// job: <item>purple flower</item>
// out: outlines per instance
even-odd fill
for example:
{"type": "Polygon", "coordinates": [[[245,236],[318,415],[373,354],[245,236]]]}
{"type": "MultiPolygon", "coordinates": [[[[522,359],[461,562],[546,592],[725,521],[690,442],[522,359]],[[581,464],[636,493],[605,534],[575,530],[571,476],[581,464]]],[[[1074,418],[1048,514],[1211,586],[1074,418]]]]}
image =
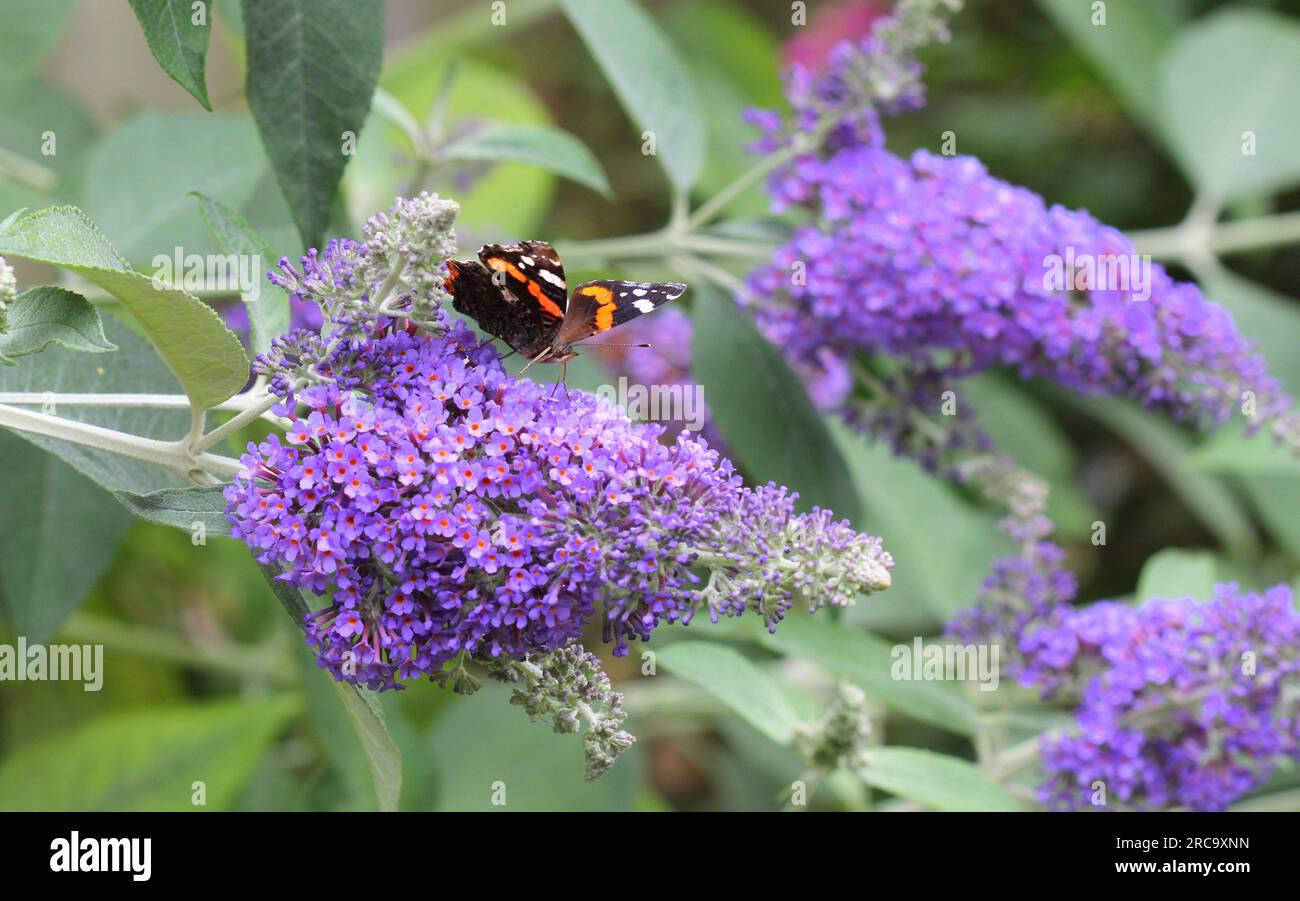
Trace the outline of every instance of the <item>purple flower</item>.
{"type": "Polygon", "coordinates": [[[1048,779],[1039,792],[1044,804],[1080,810],[1096,805],[1103,785],[1107,806],[1146,808],[1176,806],[1199,810],[1221,810],[1264,782],[1280,760],[1300,757],[1300,617],[1292,604],[1292,591],[1282,584],[1262,594],[1243,593],[1233,584],[1218,586],[1213,601],[1155,600],[1138,609],[1118,604],[1099,604],[1063,615],[1053,630],[1058,637],[1033,649],[1038,654],[1055,642],[1056,664],[1082,672],[1093,672],[1084,688],[1075,730],[1044,740],[1042,752],[1048,779]]]}
{"type": "Polygon", "coordinates": [[[493,350],[444,318],[441,335],[417,334],[381,317],[371,338],[325,351],[327,377],[290,393],[281,379],[282,412],[295,418],[284,443],[274,436],[247,449],[241,474],[226,491],[232,531],[293,584],[327,597],[327,606],[307,617],[307,634],[321,664],[337,677],[382,690],[422,674],[434,676],[459,655],[520,660],[576,642],[586,622],[597,618],[617,654],[664,622],[689,622],[703,605],[714,618],[754,609],[773,627],[792,605],[851,604],[857,595],[886,587],[892,562],[874,538],[858,534],[823,511],[796,515],[793,495],[775,487],[745,489],[729,463],[701,442],[682,435],[672,446],[659,442],[659,427],[632,424],[608,401],[575,391],[559,392],[508,376],[493,350]]]}
{"type": "Polygon", "coordinates": [[[895,156],[871,139],[820,155],[804,155],[773,177],[775,207],[804,206],[817,214],[819,224],[800,227],[769,263],[750,274],[749,287],[758,300],[758,321],[768,336],[807,369],[824,368],[827,351],[846,365],[859,353],[890,355],[914,370],[950,379],[1003,365],[1025,378],[1046,378],[1081,393],[1127,396],[1182,421],[1212,426],[1236,413],[1247,397],[1254,397],[1255,422],[1276,417],[1290,404],[1287,397],[1224,309],[1207,301],[1196,286],[1175,281],[1160,267],[1137,255],[1129,239],[1083,212],[1048,206],[1035,194],[993,178],[976,159],[918,152],[908,161],[895,156]]]}

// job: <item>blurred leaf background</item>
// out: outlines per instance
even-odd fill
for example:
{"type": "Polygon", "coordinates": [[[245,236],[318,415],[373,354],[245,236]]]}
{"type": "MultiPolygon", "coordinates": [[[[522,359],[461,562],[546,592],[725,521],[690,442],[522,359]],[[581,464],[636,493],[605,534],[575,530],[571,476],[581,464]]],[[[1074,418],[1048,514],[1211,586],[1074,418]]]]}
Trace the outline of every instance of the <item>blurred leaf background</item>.
{"type": "MultiPolygon", "coordinates": [[[[803,766],[788,742],[793,723],[817,718],[835,678],[858,682],[874,699],[878,740],[954,756],[935,767],[909,753],[877,759],[869,790],[943,808],[1015,803],[963,769],[983,701],[952,685],[882,680],[891,644],[936,633],[947,616],[969,604],[1000,545],[989,512],[961,491],[829,425],[796,396],[785,405],[819,432],[828,467],[791,459],[784,433],[740,409],[745,391],[724,381],[746,344],[698,341],[699,369],[725,434],[752,478],[776,478],[853,515],[857,526],[881,535],[897,560],[894,587],[830,623],[793,615],[775,637],[744,624],[696,625],[657,634],[657,658],[609,662],[626,695],[637,746],[596,786],[583,784],[580,742],[529,722],[495,685],[467,700],[422,684],[380,700],[405,765],[401,807],[414,810],[490,809],[494,782],[506,785],[508,810],[775,809],[803,766]]],[[[244,546],[137,521],[68,462],[0,433],[0,595],[4,640],[104,643],[106,672],[98,694],[69,683],[0,683],[0,808],[191,809],[192,783],[206,784],[206,809],[367,809],[376,803],[365,754],[328,679],[319,673],[244,546]]],[[[928,51],[928,107],[887,125],[893,149],[937,148],[945,131],[999,176],[1130,231],[1178,224],[1198,191],[1218,194],[1236,216],[1300,209],[1300,80],[1285,65],[1300,49],[1300,2],[1113,1],[1105,39],[1079,22],[1080,1],[970,3],[955,21],[953,43],[928,51]],[[1200,125],[1238,114],[1244,82],[1282,153],[1250,181],[1226,175],[1200,125]]],[[[508,2],[509,39],[491,25],[489,4],[390,0],[381,90],[348,168],[329,232],[354,233],[363,219],[420,183],[460,200],[462,248],[513,238],[593,239],[652,230],[669,216],[665,175],[555,2],[508,2]],[[606,179],[568,180],[526,163],[495,163],[505,133],[483,140],[486,122],[566,131],[590,149],[606,179]],[[448,166],[428,172],[395,108],[450,142],[473,137],[448,166]]],[[[198,191],[244,216],[280,255],[298,256],[302,243],[242,96],[243,30],[236,3],[218,0],[207,61],[208,112],[158,68],[126,3],[8,0],[0,5],[0,213],[67,200],[87,210],[122,254],[146,273],[155,254],[219,252],[189,192],[198,191]],[[44,133],[57,136],[55,155],[40,153],[44,133]]],[[[1092,401],[990,373],[969,386],[969,399],[999,442],[1053,485],[1052,510],[1088,600],[1202,592],[1217,578],[1256,587],[1296,579],[1300,564],[1300,467],[1230,431],[1205,439],[1116,401],[1092,401]],[[1109,528],[1104,547],[1089,541],[1095,521],[1109,528]]],[[[694,195],[701,200],[749,166],[744,107],[779,105],[782,46],[791,36],[790,4],[776,0],[647,0],[643,4],[688,66],[709,140],[694,195]]],[[[1300,394],[1300,253],[1284,246],[1230,255],[1197,276],[1261,346],[1290,391],[1300,394]]],[[[819,807],[859,806],[863,787],[833,780],[814,799],[819,807]]],[[[727,332],[725,298],[708,296],[694,318],[705,335],[727,332]]],[[[767,209],[758,188],[733,203],[734,216],[756,218],[767,209]]],[[[585,172],[591,163],[553,134],[551,149],[585,172]]],[[[122,391],[146,368],[106,365],[122,391]]],[[[1047,715],[1010,727],[1024,738],[1054,722],[1047,715]]],[[[48,270],[21,265],[23,284],[50,278],[48,270]]],[[[134,337],[110,319],[109,338],[120,346],[134,337]]],[[[605,379],[593,366],[574,375],[580,385],[605,379]]],[[[634,278],[662,275],[654,270],[605,273],[634,278]]]]}

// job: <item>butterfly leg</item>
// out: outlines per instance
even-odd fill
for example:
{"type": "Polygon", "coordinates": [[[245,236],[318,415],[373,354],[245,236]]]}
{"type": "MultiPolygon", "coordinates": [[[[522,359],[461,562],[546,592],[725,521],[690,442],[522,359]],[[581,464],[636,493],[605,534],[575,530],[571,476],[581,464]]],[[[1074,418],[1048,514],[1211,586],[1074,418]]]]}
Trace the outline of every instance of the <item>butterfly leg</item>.
{"type": "Polygon", "coordinates": [[[561,374],[554,384],[551,392],[550,397],[553,398],[558,387],[562,384],[565,386],[565,390],[567,395],[567,370],[568,360],[566,359],[561,362],[561,374]]]}

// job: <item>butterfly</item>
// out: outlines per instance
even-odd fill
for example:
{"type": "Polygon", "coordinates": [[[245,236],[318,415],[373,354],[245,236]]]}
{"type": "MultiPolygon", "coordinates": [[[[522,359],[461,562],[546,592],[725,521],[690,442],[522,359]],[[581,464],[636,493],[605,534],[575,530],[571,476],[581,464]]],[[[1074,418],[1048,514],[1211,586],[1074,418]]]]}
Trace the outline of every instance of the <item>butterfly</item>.
{"type": "Polygon", "coordinates": [[[681,296],[688,286],[680,283],[643,283],[615,280],[598,280],[582,283],[569,295],[560,258],[549,242],[525,241],[512,244],[486,244],[478,250],[479,261],[449,261],[445,286],[453,297],[453,309],[474,319],[484,331],[501,340],[530,362],[523,369],[539,362],[562,363],[561,381],[567,373],[567,362],[578,355],[572,348],[584,340],[607,331],[681,296]]]}

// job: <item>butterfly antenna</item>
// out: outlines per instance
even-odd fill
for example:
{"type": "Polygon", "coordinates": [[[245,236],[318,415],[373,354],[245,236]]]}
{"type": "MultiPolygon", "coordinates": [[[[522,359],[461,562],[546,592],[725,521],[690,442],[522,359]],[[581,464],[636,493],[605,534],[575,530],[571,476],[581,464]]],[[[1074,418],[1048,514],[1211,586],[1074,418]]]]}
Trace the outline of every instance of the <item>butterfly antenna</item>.
{"type": "Polygon", "coordinates": [[[654,347],[649,343],[617,343],[597,342],[593,343],[583,342],[579,342],[570,346],[612,347],[624,347],[647,348],[654,347]]]}
{"type": "Polygon", "coordinates": [[[548,347],[529,361],[519,372],[518,376],[522,377],[525,372],[534,364],[542,360],[551,353],[551,348],[548,347]]]}

